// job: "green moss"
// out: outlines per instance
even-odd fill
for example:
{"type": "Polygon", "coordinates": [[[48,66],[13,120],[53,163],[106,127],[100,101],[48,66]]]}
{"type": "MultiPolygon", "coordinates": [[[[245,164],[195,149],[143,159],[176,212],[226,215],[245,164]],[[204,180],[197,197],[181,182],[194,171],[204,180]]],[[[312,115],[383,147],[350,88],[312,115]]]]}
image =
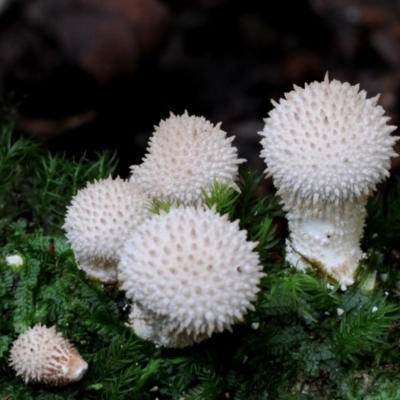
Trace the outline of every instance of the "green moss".
{"type": "MultiPolygon", "coordinates": [[[[117,288],[89,280],[77,267],[73,254],[60,228],[65,210],[73,194],[88,181],[109,175],[114,163],[109,156],[99,156],[98,160],[69,160],[62,156],[52,156],[35,144],[25,139],[13,140],[11,122],[2,126],[0,141],[0,358],[0,398],[4,399],[182,399],[243,399],[247,400],[272,399],[396,399],[400,377],[400,308],[397,284],[400,280],[399,263],[391,254],[397,247],[400,198],[388,193],[383,201],[379,194],[369,204],[372,236],[368,227],[363,245],[369,256],[362,264],[357,274],[358,283],[342,291],[325,272],[322,265],[313,259],[307,261],[311,270],[304,273],[285,265],[283,238],[277,237],[274,228],[274,219],[283,215],[275,197],[259,196],[262,178],[242,169],[239,184],[241,193],[216,185],[208,196],[207,203],[234,220],[239,219],[240,227],[247,230],[249,240],[258,242],[257,250],[266,275],[261,281],[254,311],[248,313],[244,321],[233,327],[233,332],[222,332],[197,345],[182,349],[163,349],[137,338],[126,324],[129,312],[127,300],[117,288]],[[70,386],[55,388],[37,384],[25,385],[7,363],[12,342],[25,328],[39,322],[56,326],[76,347],[90,365],[82,380],[70,386]],[[11,254],[20,254],[26,262],[19,268],[9,268],[4,258],[11,254]],[[375,285],[366,285],[373,271],[377,271],[375,285]]],[[[396,184],[392,193],[398,193],[400,184],[396,184]]],[[[157,204],[156,211],[169,205],[157,204]]]]}

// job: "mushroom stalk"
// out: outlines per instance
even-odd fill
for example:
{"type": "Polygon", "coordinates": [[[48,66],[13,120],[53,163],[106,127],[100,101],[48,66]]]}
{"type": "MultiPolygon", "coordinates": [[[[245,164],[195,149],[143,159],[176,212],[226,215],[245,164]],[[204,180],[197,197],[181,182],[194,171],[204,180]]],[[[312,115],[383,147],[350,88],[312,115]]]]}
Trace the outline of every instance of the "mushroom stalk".
{"type": "Polygon", "coordinates": [[[308,217],[297,208],[292,209],[287,215],[291,232],[286,244],[287,261],[298,269],[304,271],[311,266],[313,269],[324,270],[331,276],[340,281],[343,287],[354,284],[353,276],[359,261],[365,256],[360,249],[359,244],[362,237],[366,210],[363,203],[344,203],[340,206],[334,207],[321,213],[322,216],[308,217]]]}

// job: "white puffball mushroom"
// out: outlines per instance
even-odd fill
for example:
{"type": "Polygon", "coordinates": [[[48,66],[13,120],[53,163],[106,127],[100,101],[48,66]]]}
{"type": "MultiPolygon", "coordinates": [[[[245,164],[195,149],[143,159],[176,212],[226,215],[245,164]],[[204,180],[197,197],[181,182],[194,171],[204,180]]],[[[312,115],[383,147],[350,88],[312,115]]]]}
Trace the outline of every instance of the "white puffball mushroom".
{"type": "Polygon", "coordinates": [[[70,342],[63,337],[61,333],[57,332],[54,326],[50,328],[43,326],[39,323],[33,327],[28,329],[17,338],[13,343],[10,353],[10,364],[15,370],[18,376],[22,376],[25,382],[35,381],[44,383],[50,385],[65,385],[80,380],[88,367],[87,363],[70,343],[70,342]]]}
{"type": "Polygon", "coordinates": [[[186,112],[178,117],[171,113],[169,118],[160,122],[149,142],[148,152],[140,165],[131,166],[132,173],[131,180],[139,185],[150,197],[165,200],[172,202],[177,201],[184,204],[202,202],[202,191],[208,192],[215,181],[223,184],[228,183],[233,187],[238,188],[234,182],[238,174],[238,165],[246,160],[237,158],[237,149],[231,145],[233,137],[226,137],[226,132],[220,129],[220,123],[215,126],[203,117],[191,116],[186,112]]]}
{"type": "Polygon", "coordinates": [[[178,206],[144,221],[130,236],[121,250],[120,261],[118,267],[118,278],[127,297],[136,303],[136,314],[131,314],[131,325],[138,330],[139,336],[153,338],[154,343],[171,347],[180,347],[200,341],[211,336],[213,332],[220,332],[231,327],[235,323],[241,321],[248,310],[254,309],[252,304],[259,290],[258,285],[263,274],[259,262],[258,254],[253,250],[257,244],[246,240],[247,232],[239,229],[238,221],[230,222],[227,215],[222,216],[213,209],[178,206]]]}
{"type": "Polygon", "coordinates": [[[396,127],[386,124],[389,118],[384,116],[384,109],[377,104],[378,96],[367,100],[365,91],[359,91],[359,85],[354,86],[334,80],[329,81],[327,74],[323,82],[314,82],[302,88],[296,86],[279,101],[266,119],[261,142],[263,148],[261,154],[267,165],[267,173],[272,176],[287,214],[290,234],[287,244],[287,260],[301,271],[311,266],[324,270],[344,286],[354,283],[354,274],[359,262],[364,256],[359,245],[363,232],[367,198],[375,189],[377,184],[389,176],[390,158],[398,155],[393,150],[393,145],[398,138],[390,135],[396,127]]]}
{"type": "Polygon", "coordinates": [[[128,234],[150,214],[148,196],[135,184],[118,178],[114,180],[111,177],[90,183],[76,194],[68,207],[63,228],[74,252],[78,265],[89,277],[97,279],[105,283],[111,283],[117,281],[117,274],[118,252],[128,234]]]}

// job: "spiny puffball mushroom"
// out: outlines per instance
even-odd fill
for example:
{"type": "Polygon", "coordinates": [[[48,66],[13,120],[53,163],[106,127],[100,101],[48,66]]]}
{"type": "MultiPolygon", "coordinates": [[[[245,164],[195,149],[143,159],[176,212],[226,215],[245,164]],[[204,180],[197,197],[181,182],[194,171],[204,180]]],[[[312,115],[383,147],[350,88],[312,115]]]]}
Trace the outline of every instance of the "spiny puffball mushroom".
{"type": "Polygon", "coordinates": [[[396,127],[385,124],[389,118],[384,116],[384,109],[377,104],[378,96],[367,100],[365,91],[359,91],[359,85],[354,86],[334,80],[330,82],[327,74],[323,82],[314,82],[302,88],[294,86],[294,90],[286,94],[269,114],[263,132],[261,156],[265,158],[268,174],[273,176],[274,182],[282,199],[289,223],[290,236],[287,242],[287,260],[302,271],[311,266],[323,269],[344,286],[354,283],[354,273],[363,255],[359,246],[362,235],[366,212],[365,207],[367,199],[378,183],[389,176],[390,158],[398,155],[391,148],[397,139],[390,134],[396,127]]]}
{"type": "Polygon", "coordinates": [[[213,332],[220,332],[231,327],[234,323],[242,320],[247,310],[252,309],[262,274],[257,253],[253,251],[257,243],[246,241],[247,232],[239,229],[238,221],[230,222],[227,215],[222,216],[213,209],[180,206],[171,208],[168,213],[163,212],[143,222],[131,235],[122,249],[118,269],[118,277],[121,283],[121,289],[126,291],[126,296],[137,304],[139,315],[131,315],[131,320],[139,325],[142,337],[146,335],[155,337],[154,342],[166,346],[181,347],[211,336],[213,332]],[[162,328],[154,327],[162,322],[162,328]]]}
{"type": "Polygon", "coordinates": [[[222,183],[230,183],[232,187],[238,188],[234,182],[238,173],[238,165],[246,160],[237,158],[237,149],[231,145],[233,137],[226,137],[226,132],[220,129],[220,123],[214,126],[203,117],[189,116],[186,111],[182,116],[175,116],[172,112],[169,118],[160,122],[149,142],[148,152],[141,165],[136,165],[131,167],[132,172],[131,181],[136,182],[150,197],[165,200],[172,202],[176,200],[184,204],[196,203],[202,200],[202,190],[208,192],[215,181],[222,183]]]}
{"type": "Polygon", "coordinates": [[[21,375],[26,383],[30,381],[36,381],[51,385],[65,385],[80,380],[87,369],[88,365],[73,346],[63,337],[61,333],[57,332],[54,326],[50,328],[43,326],[40,323],[20,334],[13,344],[10,353],[10,364],[15,370],[18,376],[21,375]]]}
{"type": "Polygon", "coordinates": [[[65,221],[63,228],[66,232],[67,239],[71,245],[80,268],[90,277],[100,280],[105,283],[111,283],[117,280],[118,251],[127,235],[150,214],[148,207],[148,196],[135,184],[118,178],[114,180],[110,177],[108,178],[90,183],[76,194],[67,210],[65,221]]]}

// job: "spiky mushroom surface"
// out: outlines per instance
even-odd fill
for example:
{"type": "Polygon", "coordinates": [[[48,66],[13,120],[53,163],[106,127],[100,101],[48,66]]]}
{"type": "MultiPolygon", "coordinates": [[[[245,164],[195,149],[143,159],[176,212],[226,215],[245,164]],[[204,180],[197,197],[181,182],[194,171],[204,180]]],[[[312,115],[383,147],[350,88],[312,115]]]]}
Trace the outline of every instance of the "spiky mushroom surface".
{"type": "Polygon", "coordinates": [[[35,326],[20,334],[13,344],[10,353],[10,364],[15,370],[18,376],[21,375],[25,382],[36,381],[51,385],[65,385],[80,380],[87,369],[88,365],[69,341],[63,338],[62,334],[56,331],[55,327],[48,328],[37,323],[35,326]]]}
{"type": "MultiPolygon", "coordinates": [[[[164,345],[170,338],[170,343],[196,342],[231,327],[234,323],[242,320],[247,311],[254,308],[252,304],[259,290],[258,285],[263,275],[257,253],[252,252],[257,243],[246,241],[246,231],[239,229],[238,222],[229,222],[226,215],[221,217],[215,210],[180,206],[146,220],[128,239],[121,251],[118,276],[121,283],[121,289],[126,291],[126,296],[136,302],[146,318],[142,318],[150,329],[154,321],[162,321],[161,334],[155,333],[160,337],[168,338],[161,344],[164,345]]],[[[139,324],[139,317],[134,316],[139,324]]]]}
{"type": "Polygon", "coordinates": [[[363,231],[366,199],[379,182],[389,176],[390,158],[398,155],[392,149],[397,138],[390,135],[395,127],[386,124],[389,118],[384,116],[384,109],[377,104],[378,96],[367,100],[365,91],[359,91],[359,85],[354,86],[334,80],[329,82],[327,74],[323,82],[314,82],[302,88],[297,86],[276,104],[266,120],[261,143],[263,147],[261,154],[267,164],[267,172],[272,175],[279,194],[288,213],[289,226],[291,233],[288,245],[288,260],[302,269],[311,264],[319,265],[344,284],[351,284],[353,273],[363,255],[358,245],[363,231]]]}
{"type": "Polygon", "coordinates": [[[117,278],[118,251],[127,235],[150,214],[148,210],[148,197],[137,185],[119,178],[114,180],[111,177],[90,183],[76,194],[67,210],[65,221],[63,228],[81,269],[85,271],[87,275],[107,283],[115,282],[117,278]]]}
{"type": "Polygon", "coordinates": [[[180,116],[171,115],[168,119],[161,121],[150,140],[147,154],[143,160],[142,165],[131,166],[132,174],[131,181],[137,182],[152,198],[158,198],[172,202],[176,200],[184,204],[196,203],[202,200],[202,190],[208,192],[214,182],[227,183],[236,188],[234,181],[238,173],[238,165],[246,160],[237,158],[237,149],[232,144],[233,137],[226,137],[226,132],[220,129],[220,123],[214,126],[203,117],[191,116],[186,112],[180,116]]]}

